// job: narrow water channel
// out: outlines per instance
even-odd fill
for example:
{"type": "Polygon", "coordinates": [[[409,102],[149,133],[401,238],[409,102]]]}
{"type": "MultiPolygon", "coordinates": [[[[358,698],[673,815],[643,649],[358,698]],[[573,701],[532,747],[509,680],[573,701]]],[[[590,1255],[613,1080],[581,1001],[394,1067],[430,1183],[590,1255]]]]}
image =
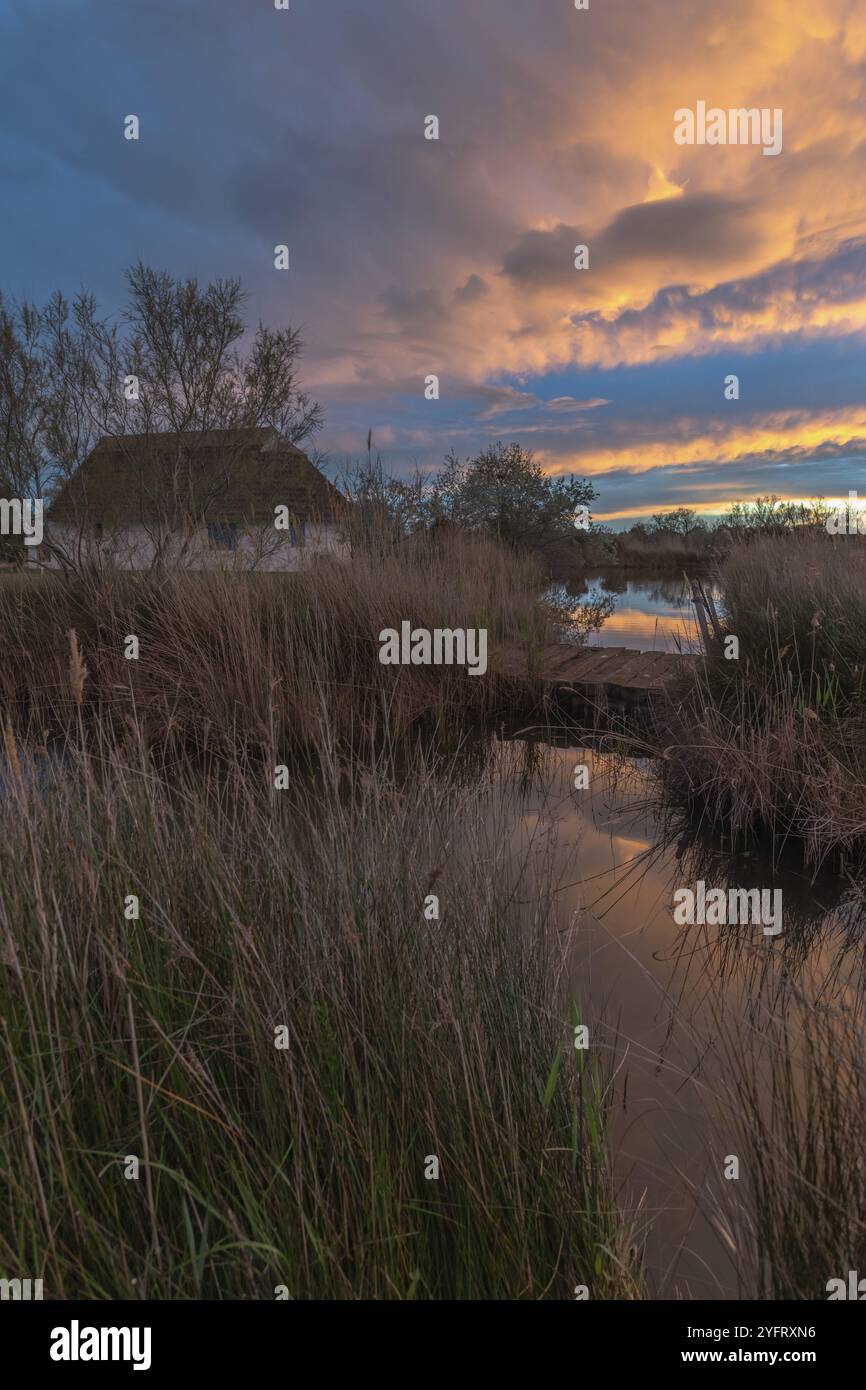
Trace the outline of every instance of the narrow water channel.
{"type": "MultiPolygon", "coordinates": [[[[786,1068],[783,1085],[798,1086],[786,1049],[797,1044],[793,1006],[815,996],[843,1009],[858,985],[860,899],[829,878],[816,883],[753,854],[732,860],[717,847],[672,841],[661,820],[648,760],[618,758],[585,746],[557,747],[543,733],[498,744],[496,776],[510,816],[511,847],[516,855],[553,856],[559,868],[561,909],[571,937],[571,985],[593,1040],[617,1069],[609,1136],[623,1210],[633,1212],[646,1240],[646,1274],[651,1298],[755,1297],[749,1288],[744,1237],[750,1157],[742,1148],[742,1128],[734,1122],[753,1083],[756,1094],[774,1094],[780,1067],[786,1068]],[[674,918],[674,890],[702,876],[712,886],[782,889],[785,930],[775,939],[753,924],[726,928],[679,926],[674,918]],[[780,1026],[786,1039],[781,1062],[763,1046],[780,1026]],[[726,1160],[738,1155],[741,1175],[736,1182],[725,1177],[726,1160]],[[589,788],[575,789],[575,768],[587,767],[589,788]]],[[[816,1287],[827,1274],[816,1270],[816,1287]]]]}

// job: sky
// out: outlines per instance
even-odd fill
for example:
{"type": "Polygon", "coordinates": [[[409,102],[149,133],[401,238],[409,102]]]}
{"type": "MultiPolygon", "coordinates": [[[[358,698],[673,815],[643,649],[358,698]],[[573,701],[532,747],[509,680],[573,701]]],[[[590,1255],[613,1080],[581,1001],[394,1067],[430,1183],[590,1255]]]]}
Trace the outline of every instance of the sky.
{"type": "Polygon", "coordinates": [[[299,327],[304,341],[303,381],[324,408],[325,425],[317,441],[332,477],[365,452],[368,429],[387,469],[399,474],[436,470],[450,449],[467,458],[500,439],[531,447],[546,471],[590,477],[597,491],[594,518],[616,527],[681,504],[711,515],[761,494],[834,500],[866,487],[866,9],[861,0],[595,0],[583,11],[570,0],[294,0],[282,11],[270,0],[0,0],[0,289],[40,301],[54,290],[90,289],[108,312],[122,304],[125,268],[139,259],[183,277],[241,276],[250,321],[299,327]],[[678,144],[674,112],[699,104],[782,112],[782,150],[768,157],[760,144],[678,144]],[[275,269],[274,247],[289,247],[289,270],[275,269]],[[123,138],[129,114],[139,117],[139,140],[123,138]],[[577,245],[589,247],[589,268],[574,268],[577,245]],[[440,398],[425,399],[425,381],[436,375],[440,398]],[[739,379],[739,400],[724,396],[729,376],[739,379]],[[435,114],[439,139],[424,138],[435,114]]]}

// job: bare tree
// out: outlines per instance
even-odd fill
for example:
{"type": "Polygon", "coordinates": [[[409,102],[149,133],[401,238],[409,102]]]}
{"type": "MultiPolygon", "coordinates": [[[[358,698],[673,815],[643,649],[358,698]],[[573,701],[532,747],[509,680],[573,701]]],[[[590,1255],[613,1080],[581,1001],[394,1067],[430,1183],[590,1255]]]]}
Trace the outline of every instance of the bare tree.
{"type": "Polygon", "coordinates": [[[352,504],[346,511],[343,527],[343,537],[353,550],[378,555],[386,554],[397,548],[411,535],[424,529],[429,523],[429,500],[430,480],[416,465],[413,475],[406,478],[398,478],[385,471],[380,456],[373,457],[372,430],[367,438],[367,454],[365,459],[347,463],[341,481],[344,492],[352,504]]]}
{"type": "MultiPolygon", "coordinates": [[[[70,302],[58,293],[43,307],[0,304],[0,480],[8,477],[22,496],[50,495],[74,476],[100,439],[112,440],[129,455],[124,477],[126,501],[149,538],[153,567],[184,563],[195,521],[213,511],[230,486],[243,451],[249,449],[249,430],[271,428],[287,443],[298,445],[311,438],[321,425],[321,409],[298,384],[297,367],[302,342],[293,328],[272,329],[261,324],[245,343],[244,294],[239,279],[218,279],[205,286],[194,279],[180,280],[139,263],[127,272],[128,302],[118,320],[100,317],[94,297],[82,292],[70,302]]],[[[47,534],[45,549],[63,568],[77,570],[97,553],[108,553],[107,543],[95,552],[88,533],[89,517],[82,512],[62,540],[47,534]]]]}

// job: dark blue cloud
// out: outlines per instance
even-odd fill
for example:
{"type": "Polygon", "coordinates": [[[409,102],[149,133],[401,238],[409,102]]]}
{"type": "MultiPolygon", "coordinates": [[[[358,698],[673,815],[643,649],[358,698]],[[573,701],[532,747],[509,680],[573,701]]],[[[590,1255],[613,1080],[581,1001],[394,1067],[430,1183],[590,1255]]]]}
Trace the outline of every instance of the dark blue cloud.
{"type": "MultiPolygon", "coordinates": [[[[612,465],[596,479],[605,511],[768,491],[840,493],[857,484],[861,465],[855,416],[864,409],[866,350],[859,318],[866,250],[857,206],[847,205],[822,239],[804,228],[772,248],[783,217],[783,175],[759,166],[734,185],[694,161],[682,175],[683,197],[642,202],[658,159],[658,136],[628,112],[658,71],[666,74],[655,107],[673,112],[679,71],[715,30],[712,8],[631,0],[577,15],[567,2],[528,5],[518,0],[293,0],[290,12],[276,12],[269,0],[50,0],[4,0],[0,13],[4,78],[0,112],[0,169],[5,195],[0,231],[0,288],[39,299],[86,285],[109,311],[122,302],[124,268],[139,258],[184,276],[242,275],[252,317],[301,325],[307,348],[307,371],[327,414],[323,442],[337,465],[348,451],[360,452],[372,425],[393,467],[435,466],[451,446],[467,454],[502,435],[537,447],[550,467],[579,467],[609,451],[612,465]],[[785,447],[757,456],[725,449],[730,422],[760,438],[766,418],[799,413],[843,422],[804,459],[785,447]],[[702,432],[719,447],[707,460],[640,469],[640,445],[691,440],[702,432]],[[570,251],[592,237],[595,281],[576,281],[570,251]],[[443,378],[442,400],[425,403],[421,383],[434,370],[443,378]],[[288,275],[273,270],[273,246],[286,241],[292,252],[288,275]],[[740,402],[724,402],[721,382],[732,372],[741,378],[740,402]],[[423,141],[423,119],[430,112],[441,118],[441,141],[423,141]],[[139,142],[123,140],[123,118],[134,112],[142,122],[139,142]],[[649,289],[644,296],[628,277],[649,265],[649,289]],[[620,281],[631,287],[629,302],[610,307],[620,281]],[[775,316],[781,304],[797,308],[792,323],[775,316]]],[[[815,178],[816,155],[792,153],[785,179],[815,178]]],[[[845,155],[855,191],[865,149],[852,141],[845,155]]],[[[730,19],[749,21],[757,0],[737,0],[730,19]]]]}

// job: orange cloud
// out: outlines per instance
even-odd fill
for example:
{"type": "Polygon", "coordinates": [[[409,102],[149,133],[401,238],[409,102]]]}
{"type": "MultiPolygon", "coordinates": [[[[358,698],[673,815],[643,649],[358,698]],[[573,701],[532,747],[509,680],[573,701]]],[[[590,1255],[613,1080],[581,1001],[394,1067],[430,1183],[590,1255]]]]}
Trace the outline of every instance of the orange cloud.
{"type": "Polygon", "coordinates": [[[757,456],[790,451],[793,456],[831,450],[862,449],[866,438],[866,409],[846,409],[839,411],[790,411],[768,414],[745,423],[714,421],[711,429],[706,421],[681,417],[663,426],[665,437],[635,443],[631,438],[618,447],[615,442],[602,448],[581,451],[565,458],[539,449],[539,457],[551,473],[579,472],[590,475],[623,469],[640,473],[653,468],[688,465],[713,460],[723,464],[757,456]]]}

